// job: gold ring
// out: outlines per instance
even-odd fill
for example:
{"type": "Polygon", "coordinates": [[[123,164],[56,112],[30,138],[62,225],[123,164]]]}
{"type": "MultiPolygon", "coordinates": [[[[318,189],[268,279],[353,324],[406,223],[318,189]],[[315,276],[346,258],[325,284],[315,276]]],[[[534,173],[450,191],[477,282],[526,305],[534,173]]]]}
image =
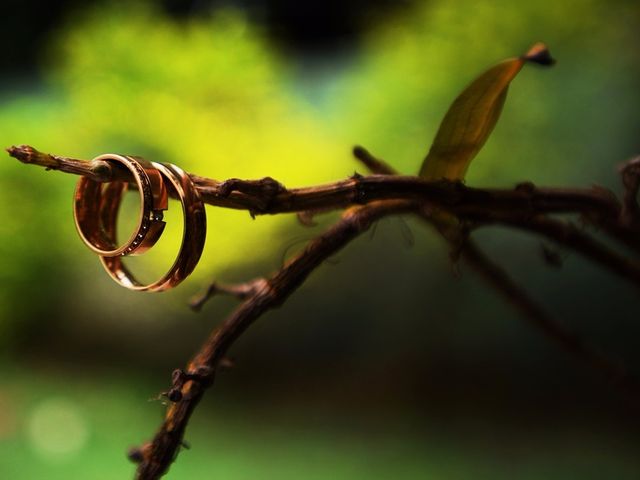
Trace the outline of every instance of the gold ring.
{"type": "MultiPolygon", "coordinates": [[[[137,281],[124,264],[121,257],[100,255],[100,259],[105,269],[116,282],[125,287],[132,290],[157,292],[167,290],[181,283],[195,268],[203,251],[206,235],[206,215],[203,200],[187,173],[175,165],[151,162],[152,166],[158,170],[168,182],[166,184],[177,196],[182,204],[184,228],[182,240],[179,252],[174,263],[166,274],[154,283],[144,285],[137,281]]],[[[102,201],[102,213],[103,225],[108,238],[115,238],[115,229],[118,207],[124,193],[115,186],[105,189],[102,201]]]]}
{"type": "Polygon", "coordinates": [[[104,227],[105,216],[116,216],[119,203],[115,205],[105,205],[104,193],[108,190],[112,193],[117,189],[122,197],[128,188],[128,182],[115,181],[104,184],[82,176],[77,184],[74,196],[74,218],[77,230],[81,238],[90,249],[99,255],[109,257],[142,254],[156,243],[165,227],[162,211],[168,209],[168,196],[166,187],[159,171],[152,163],[141,158],[114,154],[105,154],[95,158],[94,161],[100,160],[124,166],[132,173],[140,195],[140,211],[136,228],[127,241],[120,246],[116,246],[115,223],[109,233],[104,227]],[[114,212],[108,212],[108,208],[115,208],[114,212]]]}

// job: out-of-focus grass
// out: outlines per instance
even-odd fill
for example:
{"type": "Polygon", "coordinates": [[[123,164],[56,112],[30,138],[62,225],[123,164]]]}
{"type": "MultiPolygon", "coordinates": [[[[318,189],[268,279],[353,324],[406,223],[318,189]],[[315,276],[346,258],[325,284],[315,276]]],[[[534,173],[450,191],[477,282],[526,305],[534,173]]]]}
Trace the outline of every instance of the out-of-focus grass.
{"type": "MultiPolygon", "coordinates": [[[[442,429],[416,428],[416,420],[407,412],[386,418],[383,412],[362,431],[355,428],[347,413],[322,415],[302,406],[293,410],[280,410],[278,404],[270,406],[268,412],[235,406],[228,400],[216,400],[216,412],[201,410],[193,418],[186,439],[192,448],[181,452],[179,460],[172,468],[169,479],[220,477],[231,479],[269,478],[296,479],[425,479],[563,479],[572,478],[589,479],[612,478],[623,480],[637,478],[638,465],[633,442],[600,431],[597,435],[565,425],[534,429],[525,437],[514,434],[506,423],[491,425],[488,421],[452,428],[447,433],[442,429]]],[[[151,397],[154,388],[147,380],[134,377],[124,378],[102,371],[97,378],[77,369],[34,368],[2,369],[3,386],[0,392],[0,472],[3,478],[16,480],[85,478],[95,480],[121,479],[132,476],[133,466],[125,459],[125,446],[136,444],[151,435],[159,421],[161,407],[157,401],[141,402],[140,398],[151,397]]]]}

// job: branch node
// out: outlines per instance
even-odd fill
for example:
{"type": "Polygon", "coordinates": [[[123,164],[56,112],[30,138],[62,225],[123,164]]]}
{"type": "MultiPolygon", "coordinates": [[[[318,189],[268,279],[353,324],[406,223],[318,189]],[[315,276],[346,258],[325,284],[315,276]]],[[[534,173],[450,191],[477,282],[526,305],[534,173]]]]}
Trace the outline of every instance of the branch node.
{"type": "Polygon", "coordinates": [[[366,193],[361,181],[365,177],[357,172],[355,172],[350,178],[353,182],[354,191],[353,192],[351,201],[355,204],[365,204],[367,200],[366,197],[366,193]]]}
{"type": "Polygon", "coordinates": [[[219,186],[219,195],[223,197],[228,197],[232,192],[236,191],[249,194],[260,194],[270,199],[280,193],[281,193],[287,190],[281,183],[270,177],[265,177],[258,180],[243,180],[235,178],[229,179],[223,182],[219,186]]]}
{"type": "Polygon", "coordinates": [[[149,455],[151,447],[151,443],[146,443],[139,447],[135,446],[128,449],[127,454],[127,458],[134,463],[141,464],[149,455]]]}
{"type": "Polygon", "coordinates": [[[183,398],[183,388],[186,382],[190,381],[197,382],[204,386],[208,386],[212,384],[215,376],[215,369],[204,365],[201,365],[188,372],[181,369],[175,369],[172,373],[172,385],[170,390],[161,394],[166,397],[173,403],[180,402],[183,398]]]}

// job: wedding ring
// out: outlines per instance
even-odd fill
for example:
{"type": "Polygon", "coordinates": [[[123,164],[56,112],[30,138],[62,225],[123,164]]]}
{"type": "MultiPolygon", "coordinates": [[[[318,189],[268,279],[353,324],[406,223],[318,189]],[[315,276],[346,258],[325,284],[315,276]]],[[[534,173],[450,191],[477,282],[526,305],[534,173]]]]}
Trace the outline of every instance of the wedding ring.
{"type": "Polygon", "coordinates": [[[118,166],[125,166],[132,174],[140,194],[140,210],[136,228],[125,243],[117,247],[116,243],[115,220],[120,202],[113,204],[106,204],[104,194],[108,189],[112,195],[118,190],[120,198],[129,187],[128,182],[116,181],[104,184],[82,176],[77,184],[74,196],[74,218],[77,230],[81,238],[90,249],[101,256],[112,257],[127,255],[140,255],[149,249],[156,243],[165,227],[162,211],[168,209],[168,193],[161,174],[152,163],[141,158],[114,154],[107,154],[96,157],[93,161],[102,160],[118,166]],[[115,219],[108,232],[105,228],[105,216],[115,219]]]}
{"type": "MultiPolygon", "coordinates": [[[[181,283],[195,268],[200,258],[204,246],[206,234],[206,217],[204,204],[198,191],[193,184],[188,174],[175,165],[151,162],[152,166],[160,172],[166,181],[167,187],[174,192],[182,204],[183,218],[183,234],[180,249],[176,259],[167,273],[154,283],[145,285],[138,282],[125,265],[121,257],[101,255],[100,259],[105,269],[116,282],[125,287],[132,290],[157,292],[167,290],[181,283]]],[[[117,217],[117,211],[123,195],[122,191],[115,186],[105,188],[102,198],[101,213],[103,224],[107,238],[115,238],[115,228],[117,217]]]]}

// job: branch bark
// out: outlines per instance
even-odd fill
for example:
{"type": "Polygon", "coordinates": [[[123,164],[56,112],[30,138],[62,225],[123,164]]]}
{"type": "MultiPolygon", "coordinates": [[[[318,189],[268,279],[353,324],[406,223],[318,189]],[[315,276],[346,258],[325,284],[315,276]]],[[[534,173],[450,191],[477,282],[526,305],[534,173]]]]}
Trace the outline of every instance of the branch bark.
{"type": "MultiPolygon", "coordinates": [[[[432,204],[462,218],[490,212],[495,214],[508,213],[526,216],[549,213],[570,213],[587,215],[595,220],[604,217],[617,219],[622,209],[620,203],[612,193],[602,188],[537,188],[530,184],[522,184],[513,189],[481,189],[466,187],[462,183],[445,181],[429,182],[414,176],[389,175],[389,170],[380,169],[388,174],[365,176],[355,175],[348,179],[318,186],[288,189],[275,180],[268,177],[260,180],[248,180],[232,179],[223,181],[190,175],[207,204],[227,208],[247,210],[255,215],[289,213],[313,210],[341,209],[353,205],[370,203],[374,201],[393,199],[409,200],[432,204]]],[[[132,180],[128,171],[111,165],[104,161],[90,162],[42,153],[29,146],[7,148],[10,155],[22,162],[68,173],[88,176],[97,181],[132,180]]],[[[634,228],[630,233],[639,233],[634,228]]]]}

